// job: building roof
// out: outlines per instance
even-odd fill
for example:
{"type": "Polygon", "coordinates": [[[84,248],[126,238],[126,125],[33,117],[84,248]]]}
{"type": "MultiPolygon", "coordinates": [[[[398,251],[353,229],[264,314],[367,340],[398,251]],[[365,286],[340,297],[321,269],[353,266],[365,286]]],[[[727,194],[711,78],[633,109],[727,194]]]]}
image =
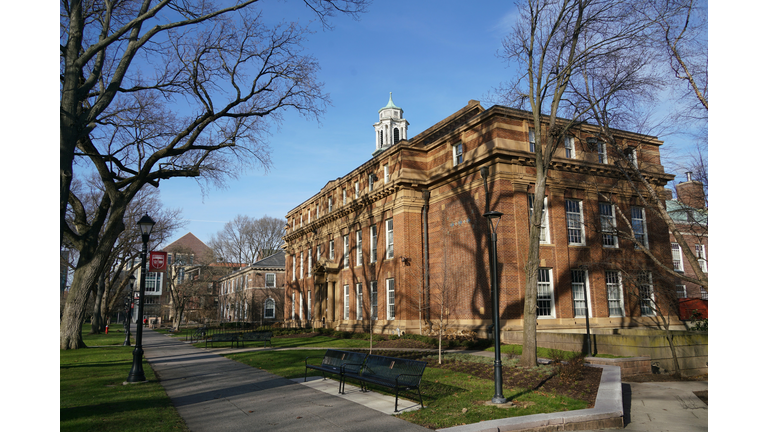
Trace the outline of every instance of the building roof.
{"type": "Polygon", "coordinates": [[[172,252],[180,250],[190,250],[197,257],[201,259],[207,256],[213,256],[213,250],[200,240],[193,234],[189,232],[177,240],[171,243],[161,250],[167,252],[172,252]]]}
{"type": "Polygon", "coordinates": [[[708,213],[706,209],[699,209],[685,205],[677,200],[666,200],[666,204],[667,212],[675,223],[696,223],[702,225],[707,225],[708,221],[708,213]]]}
{"type": "Polygon", "coordinates": [[[256,262],[249,267],[272,268],[285,268],[285,252],[281,250],[274,254],[270,256],[256,262]]]}
{"type": "Polygon", "coordinates": [[[393,103],[392,96],[392,92],[390,92],[390,95],[388,104],[380,109],[379,112],[386,109],[394,109],[401,110],[402,112],[402,108],[398,107],[393,103]]]}

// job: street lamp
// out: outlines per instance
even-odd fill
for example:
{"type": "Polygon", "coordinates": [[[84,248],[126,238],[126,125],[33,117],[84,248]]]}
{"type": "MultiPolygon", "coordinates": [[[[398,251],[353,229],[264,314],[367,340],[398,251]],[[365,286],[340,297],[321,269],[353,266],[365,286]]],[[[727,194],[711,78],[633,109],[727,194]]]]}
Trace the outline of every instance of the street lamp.
{"type": "Polygon", "coordinates": [[[123,346],[130,346],[130,319],[132,310],[131,306],[133,299],[133,289],[136,277],[132,273],[129,279],[129,295],[127,298],[125,306],[126,318],[124,325],[124,329],[126,337],[123,346]]]}
{"type": "Polygon", "coordinates": [[[139,300],[137,318],[137,323],[136,346],[133,352],[133,363],[127,382],[132,383],[147,381],[144,374],[142,364],[143,353],[142,344],[142,325],[144,297],[147,268],[147,247],[152,229],[155,223],[146,213],[137,223],[140,229],[142,241],[141,266],[141,272],[139,290],[139,300]]]}
{"type": "Polygon", "coordinates": [[[489,210],[488,191],[487,179],[488,175],[488,167],[481,167],[481,175],[483,179],[486,193],[486,211],[483,215],[488,221],[490,232],[490,254],[491,276],[492,299],[493,309],[493,324],[495,355],[494,364],[494,375],[495,393],[491,401],[493,404],[502,404],[508,401],[503,395],[502,370],[501,363],[500,340],[499,305],[499,292],[497,276],[497,228],[503,213],[489,210]]]}

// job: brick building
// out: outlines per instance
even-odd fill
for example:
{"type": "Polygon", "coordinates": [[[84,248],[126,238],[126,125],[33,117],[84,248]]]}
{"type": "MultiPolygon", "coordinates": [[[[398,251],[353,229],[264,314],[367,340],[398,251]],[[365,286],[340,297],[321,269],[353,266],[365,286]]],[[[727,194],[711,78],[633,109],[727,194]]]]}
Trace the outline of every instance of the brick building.
{"type": "Polygon", "coordinates": [[[217,280],[218,303],[219,307],[218,314],[220,322],[250,322],[268,325],[277,322],[283,321],[284,312],[285,282],[285,256],[282,250],[251,265],[235,271],[217,280]]]}
{"type": "MultiPolygon", "coordinates": [[[[285,319],[293,325],[380,332],[428,332],[441,318],[450,328],[472,330],[484,335],[492,321],[489,270],[489,227],[484,218],[486,195],[480,167],[488,167],[489,208],[503,213],[498,229],[498,249],[501,323],[504,331],[521,331],[530,210],[529,198],[535,178],[535,156],[530,150],[531,113],[500,106],[484,109],[476,100],[409,140],[403,110],[392,103],[391,94],[389,103],[379,111],[373,157],[349,173],[330,182],[287,214],[285,319]]],[[[664,278],[657,278],[651,262],[622,235],[618,213],[631,220],[630,238],[637,238],[665,262],[672,263],[668,232],[652,211],[648,211],[613,162],[618,156],[601,143],[586,144],[596,129],[584,125],[568,132],[550,167],[540,254],[538,312],[538,330],[565,331],[583,327],[588,315],[592,327],[612,328],[655,325],[655,312],[649,303],[668,291],[664,278]]],[[[665,173],[660,161],[658,138],[617,131],[624,148],[646,177],[660,191],[673,176],[665,173]]]]}

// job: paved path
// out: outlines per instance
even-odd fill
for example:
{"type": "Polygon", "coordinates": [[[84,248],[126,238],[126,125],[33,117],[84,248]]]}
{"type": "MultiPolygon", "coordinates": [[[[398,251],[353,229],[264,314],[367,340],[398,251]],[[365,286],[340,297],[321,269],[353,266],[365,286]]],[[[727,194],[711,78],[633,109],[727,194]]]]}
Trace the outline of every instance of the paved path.
{"type": "Polygon", "coordinates": [[[252,430],[325,432],[350,431],[376,432],[381,431],[425,431],[429,430],[356,403],[346,398],[332,397],[322,391],[292,381],[203,350],[154,331],[145,331],[143,338],[144,355],[157,375],[174,405],[192,432],[206,432],[252,430]]]}

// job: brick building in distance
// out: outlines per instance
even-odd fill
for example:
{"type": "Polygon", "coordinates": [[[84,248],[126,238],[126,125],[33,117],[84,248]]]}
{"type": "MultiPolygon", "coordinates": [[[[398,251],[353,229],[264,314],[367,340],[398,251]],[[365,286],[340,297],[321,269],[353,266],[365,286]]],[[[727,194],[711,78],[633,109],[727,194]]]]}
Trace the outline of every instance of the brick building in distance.
{"type": "MultiPolygon", "coordinates": [[[[286,268],[285,319],[290,325],[334,328],[355,331],[427,333],[441,320],[450,328],[468,330],[485,337],[492,322],[489,253],[489,229],[485,217],[486,195],[480,167],[488,167],[489,208],[504,213],[498,226],[498,272],[502,334],[522,330],[530,206],[529,198],[535,179],[535,156],[530,143],[531,113],[497,105],[485,110],[476,100],[409,140],[403,110],[394,104],[390,95],[389,103],[379,111],[373,157],[349,173],[327,183],[322,189],[288,212],[284,250],[286,268]]],[[[645,207],[614,162],[619,155],[602,143],[586,143],[597,132],[593,126],[583,125],[569,131],[553,160],[549,174],[541,243],[537,310],[539,331],[566,331],[583,328],[588,315],[592,328],[658,327],[652,303],[666,304],[663,298],[674,291],[674,284],[657,275],[651,261],[626,238],[637,238],[665,263],[672,263],[668,231],[661,220],[645,207]],[[632,223],[628,234],[619,215],[632,223]]],[[[634,155],[633,161],[659,192],[674,178],[661,166],[658,138],[617,131],[624,153],[634,155]]]]}
{"type": "Polygon", "coordinates": [[[285,283],[285,256],[283,251],[279,251],[250,265],[237,270],[219,279],[216,284],[219,298],[218,302],[219,306],[218,316],[220,322],[231,322],[236,321],[257,323],[261,325],[267,325],[283,321],[284,313],[285,283]]]}

